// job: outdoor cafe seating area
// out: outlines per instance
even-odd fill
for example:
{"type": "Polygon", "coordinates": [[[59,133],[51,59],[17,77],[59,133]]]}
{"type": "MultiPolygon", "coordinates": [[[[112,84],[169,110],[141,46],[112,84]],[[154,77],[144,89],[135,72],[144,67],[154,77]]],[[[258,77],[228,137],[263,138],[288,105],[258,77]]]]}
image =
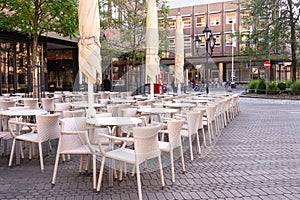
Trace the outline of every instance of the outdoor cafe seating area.
{"type": "MultiPolygon", "coordinates": [[[[47,94],[44,98],[37,99],[27,97],[23,93],[0,96],[0,125],[1,129],[0,136],[2,159],[8,156],[8,166],[12,168],[19,164],[22,169],[22,159],[39,159],[41,173],[45,170],[44,161],[47,157],[43,156],[49,151],[56,152],[56,157],[53,166],[53,175],[49,179],[49,184],[55,185],[60,179],[60,165],[69,165],[70,163],[64,161],[69,160],[73,157],[78,157],[79,172],[92,171],[91,181],[93,186],[90,190],[101,193],[101,187],[104,181],[108,181],[109,187],[121,187],[114,184],[114,179],[122,180],[128,174],[136,175],[136,181],[138,197],[142,199],[143,182],[140,175],[145,170],[151,170],[160,177],[160,183],[157,188],[165,187],[165,178],[170,176],[173,183],[179,178],[178,174],[190,170],[185,167],[184,153],[193,163],[194,157],[202,153],[215,142],[225,128],[239,114],[239,94],[215,94],[185,93],[180,95],[173,93],[155,94],[153,99],[150,95],[133,95],[129,92],[103,92],[93,93],[92,104],[87,93],[83,92],[56,92],[47,94]],[[173,167],[175,162],[181,162],[181,171],[177,170],[173,167]],[[164,172],[165,167],[171,167],[171,174],[167,176],[164,172]]],[[[70,172],[75,175],[78,171],[70,172]]]]}

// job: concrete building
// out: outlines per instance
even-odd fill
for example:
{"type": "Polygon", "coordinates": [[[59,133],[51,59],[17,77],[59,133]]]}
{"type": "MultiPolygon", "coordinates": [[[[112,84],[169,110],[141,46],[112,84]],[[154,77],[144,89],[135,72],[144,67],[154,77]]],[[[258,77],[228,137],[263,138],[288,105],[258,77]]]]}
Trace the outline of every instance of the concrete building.
{"type": "MultiPolygon", "coordinates": [[[[215,84],[234,80],[234,82],[244,84],[253,79],[265,76],[266,72],[263,64],[265,60],[250,60],[245,59],[239,55],[239,51],[245,44],[249,37],[244,37],[240,43],[233,41],[232,35],[237,31],[242,34],[249,35],[252,27],[245,26],[242,19],[242,15],[239,11],[244,9],[239,5],[240,0],[170,0],[168,3],[170,7],[170,13],[169,17],[170,21],[169,26],[171,30],[169,40],[169,47],[161,60],[161,64],[170,66],[174,65],[175,33],[176,15],[181,14],[184,24],[185,69],[188,68],[188,80],[195,79],[199,81],[204,79],[215,84]],[[216,40],[212,55],[209,60],[207,65],[206,58],[205,41],[203,31],[206,25],[210,28],[216,40]],[[195,46],[195,37],[198,35],[201,41],[200,49],[197,53],[195,46]],[[206,79],[204,71],[207,67],[207,77],[206,79]]],[[[272,61],[272,66],[268,75],[268,80],[284,80],[292,77],[289,71],[288,63],[284,63],[280,61],[272,61]]]]}

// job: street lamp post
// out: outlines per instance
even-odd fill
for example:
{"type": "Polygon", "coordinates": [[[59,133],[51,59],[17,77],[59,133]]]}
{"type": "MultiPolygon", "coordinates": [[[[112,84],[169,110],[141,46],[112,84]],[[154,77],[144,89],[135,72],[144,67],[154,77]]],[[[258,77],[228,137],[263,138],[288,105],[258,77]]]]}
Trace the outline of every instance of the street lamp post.
{"type": "MultiPolygon", "coordinates": [[[[210,93],[209,92],[208,81],[208,57],[211,56],[212,56],[214,47],[215,45],[216,40],[208,26],[207,24],[205,28],[203,31],[204,36],[205,40],[206,48],[206,61],[205,70],[206,88],[206,94],[210,93]]],[[[195,40],[195,46],[197,50],[197,54],[199,49],[201,40],[200,40],[198,35],[196,35],[195,40]]]]}

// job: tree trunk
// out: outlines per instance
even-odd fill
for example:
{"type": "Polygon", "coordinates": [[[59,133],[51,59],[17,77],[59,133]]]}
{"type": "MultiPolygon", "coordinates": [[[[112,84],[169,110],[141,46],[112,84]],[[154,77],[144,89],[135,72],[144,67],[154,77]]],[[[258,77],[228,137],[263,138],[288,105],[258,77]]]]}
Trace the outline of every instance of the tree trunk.
{"type": "Polygon", "coordinates": [[[32,78],[32,87],[33,85],[32,92],[33,92],[32,94],[33,98],[37,98],[39,97],[38,84],[38,75],[37,60],[37,53],[38,41],[38,37],[36,34],[33,38],[32,55],[32,66],[31,70],[32,78]]]}

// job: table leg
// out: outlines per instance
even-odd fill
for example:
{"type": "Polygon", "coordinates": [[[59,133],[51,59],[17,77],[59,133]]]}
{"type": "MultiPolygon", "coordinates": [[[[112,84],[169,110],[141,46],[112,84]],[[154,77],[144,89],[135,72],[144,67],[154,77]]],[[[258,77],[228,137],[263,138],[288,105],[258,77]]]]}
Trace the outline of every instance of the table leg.
{"type": "MultiPolygon", "coordinates": [[[[15,147],[16,157],[16,165],[20,165],[20,142],[22,141],[16,141],[15,147]]],[[[20,135],[20,125],[18,124],[16,124],[16,135],[20,135]]]]}
{"type": "MultiPolygon", "coordinates": [[[[108,171],[109,175],[108,179],[109,181],[109,187],[113,187],[113,163],[112,158],[111,160],[110,158],[108,164],[109,164],[108,168],[109,166],[108,170],[110,171],[108,171]]],[[[112,150],[113,148],[113,142],[111,139],[109,142],[109,150],[112,150]]],[[[108,127],[109,129],[109,134],[112,135],[112,132],[114,128],[110,127],[108,127]]]]}

